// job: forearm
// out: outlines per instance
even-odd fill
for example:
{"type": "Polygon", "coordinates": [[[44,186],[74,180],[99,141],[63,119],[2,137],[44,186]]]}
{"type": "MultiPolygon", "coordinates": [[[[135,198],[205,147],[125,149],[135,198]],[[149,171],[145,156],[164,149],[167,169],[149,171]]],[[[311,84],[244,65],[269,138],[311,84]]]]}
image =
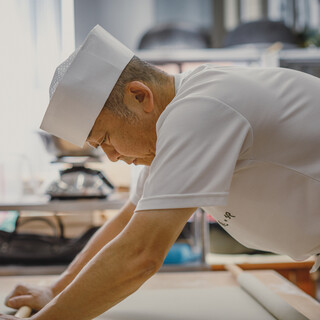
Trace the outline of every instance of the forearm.
{"type": "Polygon", "coordinates": [[[58,294],[66,287],[67,287],[82,269],[104,246],[118,235],[124,228],[130,220],[135,209],[135,207],[132,203],[128,201],[114,218],[104,224],[95,234],[90,240],[85,247],[76,257],[73,261],[54,284],[53,283],[52,288],[54,295],[58,294]]]}
{"type": "Polygon", "coordinates": [[[185,209],[159,210],[137,212],[121,233],[101,249],[79,273],[75,279],[57,296],[38,313],[33,316],[31,320],[75,320],[88,320],[94,318],[121,301],[136,290],[159,269],[170,248],[181,232],[186,222],[194,211],[194,207],[185,209]]]}
{"type": "Polygon", "coordinates": [[[81,320],[92,319],[113,306],[122,300],[140,287],[140,285],[156,272],[158,265],[153,259],[146,258],[146,253],[141,250],[142,246],[135,243],[134,236],[128,235],[124,236],[120,235],[103,248],[81,271],[72,283],[43,309],[32,317],[32,320],[62,320],[77,319],[81,320]]]}

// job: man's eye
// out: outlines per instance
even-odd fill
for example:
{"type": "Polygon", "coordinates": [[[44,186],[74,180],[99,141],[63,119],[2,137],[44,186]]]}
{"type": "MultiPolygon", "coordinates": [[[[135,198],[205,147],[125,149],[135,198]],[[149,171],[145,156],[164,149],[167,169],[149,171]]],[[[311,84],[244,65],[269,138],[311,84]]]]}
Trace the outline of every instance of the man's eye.
{"type": "Polygon", "coordinates": [[[107,136],[105,136],[103,140],[100,144],[100,146],[104,144],[106,142],[107,138],[107,136]]]}

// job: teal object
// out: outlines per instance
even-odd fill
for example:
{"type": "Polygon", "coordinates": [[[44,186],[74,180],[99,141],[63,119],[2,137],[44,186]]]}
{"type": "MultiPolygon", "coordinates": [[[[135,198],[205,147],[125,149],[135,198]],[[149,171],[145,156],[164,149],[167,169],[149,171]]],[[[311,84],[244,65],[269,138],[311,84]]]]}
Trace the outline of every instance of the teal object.
{"type": "Polygon", "coordinates": [[[164,261],[164,264],[182,264],[190,262],[194,262],[200,260],[201,258],[201,253],[193,251],[191,246],[185,243],[175,243],[171,248],[168,253],[164,261]]]}
{"type": "Polygon", "coordinates": [[[19,213],[16,211],[10,211],[8,212],[2,213],[5,214],[5,218],[3,220],[0,225],[0,230],[8,232],[12,232],[15,230],[16,222],[19,216],[19,213]]]}

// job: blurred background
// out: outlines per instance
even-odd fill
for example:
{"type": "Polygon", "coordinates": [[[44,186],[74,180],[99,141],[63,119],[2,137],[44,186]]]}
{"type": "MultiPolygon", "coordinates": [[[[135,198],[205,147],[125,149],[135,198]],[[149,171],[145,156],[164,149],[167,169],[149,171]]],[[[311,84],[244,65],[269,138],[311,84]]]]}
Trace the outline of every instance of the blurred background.
{"type": "MultiPolygon", "coordinates": [[[[167,70],[177,72],[194,67],[194,62],[218,61],[220,63],[260,63],[257,54],[262,56],[273,43],[282,42],[281,49],[294,48],[309,48],[319,46],[320,4],[319,0],[133,0],[0,0],[1,17],[0,21],[1,47],[0,72],[1,85],[0,106],[1,110],[0,125],[0,157],[22,155],[23,157],[14,161],[22,162],[26,167],[21,174],[33,178],[33,185],[23,186],[27,188],[37,186],[50,175],[56,175],[56,168],[49,164],[53,154],[48,153],[37,131],[49,99],[48,88],[56,66],[67,57],[85,38],[87,33],[98,23],[135,52],[144,49],[140,56],[158,64],[167,64],[167,70]],[[177,49],[186,50],[201,48],[233,48],[234,52],[216,52],[178,55],[177,49]],[[158,56],[153,51],[164,48],[175,49],[158,56]],[[262,49],[259,53],[249,50],[253,48],[262,49]],[[248,49],[247,53],[237,49],[244,47],[248,49]],[[229,61],[223,61],[221,55],[227,56],[229,61]],[[181,62],[188,63],[181,67],[181,62]]],[[[129,168],[117,163],[114,167],[121,167],[120,173],[114,174],[115,183],[126,186],[130,184],[129,168]]],[[[309,65],[304,59],[299,66],[292,61],[290,66],[319,74],[319,69],[311,59],[309,65]]],[[[0,181],[4,179],[2,171],[0,166],[0,181]]],[[[276,45],[273,50],[279,50],[276,45]]],[[[287,51],[288,55],[295,53],[287,51]]]]}
{"type": "MultiPolygon", "coordinates": [[[[273,67],[278,66],[296,69],[320,77],[320,0],[110,0],[0,0],[0,55],[0,230],[14,231],[18,218],[25,219],[39,215],[61,227],[61,221],[49,218],[51,212],[60,217],[68,228],[59,231],[73,238],[93,226],[99,226],[119,207],[119,203],[107,204],[78,205],[74,202],[80,199],[105,199],[114,190],[127,192],[134,184],[138,171],[123,163],[112,163],[100,152],[94,152],[88,147],[82,150],[38,130],[49,101],[49,87],[55,68],[79,46],[93,27],[99,24],[144,59],[171,73],[179,73],[203,63],[273,67]],[[86,213],[76,216],[77,210],[86,213]],[[73,212],[72,216],[62,213],[73,212]]],[[[192,222],[195,226],[186,226],[182,239],[192,238],[192,243],[197,249],[191,260],[207,253],[216,253],[215,258],[209,257],[209,264],[222,265],[226,261],[224,256],[220,259],[219,254],[247,254],[258,253],[242,246],[226,235],[213,220],[206,217],[203,221],[203,212],[195,216],[192,222]],[[203,239],[206,227],[209,231],[209,240],[203,239]]],[[[315,297],[315,281],[303,273],[303,281],[299,280],[298,270],[308,272],[311,262],[303,266],[283,268],[281,273],[315,297]]],[[[43,225],[29,224],[28,232],[51,230],[51,225],[47,223],[47,230],[43,225]]],[[[288,259],[283,257],[271,257],[272,261],[288,263],[288,259]]]]}

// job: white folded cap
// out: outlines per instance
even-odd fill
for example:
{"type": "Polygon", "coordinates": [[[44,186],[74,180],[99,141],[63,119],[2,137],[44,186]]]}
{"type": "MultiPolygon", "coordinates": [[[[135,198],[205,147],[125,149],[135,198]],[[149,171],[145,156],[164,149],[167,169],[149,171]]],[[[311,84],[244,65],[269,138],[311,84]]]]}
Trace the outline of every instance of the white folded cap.
{"type": "Polygon", "coordinates": [[[98,116],[123,70],[135,54],[98,25],[91,31],[82,45],[64,62],[57,68],[50,86],[50,102],[45,114],[40,128],[58,137],[66,140],[78,146],[83,146],[98,116]]]}

